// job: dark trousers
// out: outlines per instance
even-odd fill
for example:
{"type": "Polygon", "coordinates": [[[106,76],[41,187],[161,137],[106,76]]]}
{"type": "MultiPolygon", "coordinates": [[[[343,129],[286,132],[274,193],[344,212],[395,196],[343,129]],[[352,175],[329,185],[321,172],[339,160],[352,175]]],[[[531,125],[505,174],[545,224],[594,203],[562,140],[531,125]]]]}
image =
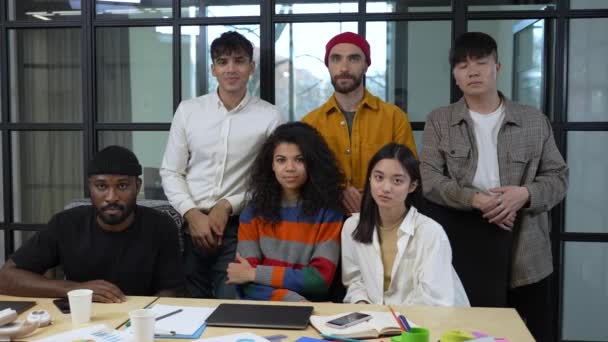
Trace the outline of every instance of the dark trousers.
{"type": "Polygon", "coordinates": [[[525,322],[528,328],[536,340],[540,342],[550,342],[554,341],[553,324],[554,324],[553,305],[551,285],[552,276],[549,276],[539,282],[515,288],[509,291],[508,298],[509,306],[515,308],[525,322]]]}
{"type": "Polygon", "coordinates": [[[437,205],[427,201],[422,212],[442,225],[451,243],[454,268],[462,282],[471,305],[479,307],[506,307],[508,294],[512,238],[512,234],[485,220],[479,211],[462,211],[437,205]]]}
{"type": "Polygon", "coordinates": [[[223,244],[217,251],[210,252],[194,245],[191,237],[188,233],[184,234],[184,269],[186,277],[186,288],[192,297],[203,298],[236,299],[236,289],[234,285],[229,285],[225,284],[227,278],[226,271],[229,263],[235,260],[237,244],[237,236],[239,221],[238,216],[231,216],[227,224],[223,237],[223,244]]]}
{"type": "Polygon", "coordinates": [[[424,213],[441,224],[446,232],[451,244],[453,256],[453,265],[464,286],[471,305],[477,307],[514,307],[518,312],[537,341],[544,342],[553,341],[553,306],[550,277],[546,278],[539,282],[510,290],[509,282],[512,241],[512,234],[483,219],[479,211],[462,211],[437,205],[428,201],[424,205],[424,213]]]}

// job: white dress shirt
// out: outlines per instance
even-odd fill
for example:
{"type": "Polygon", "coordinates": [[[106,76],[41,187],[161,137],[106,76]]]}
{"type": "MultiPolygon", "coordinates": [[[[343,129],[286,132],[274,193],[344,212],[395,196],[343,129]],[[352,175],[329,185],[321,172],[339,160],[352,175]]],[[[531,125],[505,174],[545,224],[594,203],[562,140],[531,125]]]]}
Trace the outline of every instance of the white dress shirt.
{"type": "Polygon", "coordinates": [[[478,158],[476,171],[472,183],[476,188],[483,190],[487,192],[490,188],[500,187],[500,179],[498,159],[498,134],[505,115],[504,110],[504,106],[500,105],[498,109],[491,113],[485,114],[469,111],[473,123],[473,127],[478,153],[478,158]]]}
{"type": "Polygon", "coordinates": [[[341,236],[342,246],[342,280],[348,291],[343,302],[354,303],[361,300],[376,304],[395,305],[415,305],[470,306],[469,302],[461,282],[452,266],[452,257],[450,243],[441,225],[420,213],[412,206],[399,228],[397,246],[398,251],[393,265],[390,284],[387,291],[383,292],[383,269],[377,232],[375,229],[372,243],[364,244],[354,240],[352,234],[359,222],[359,214],[355,214],[345,221],[341,236]]]}
{"type": "Polygon", "coordinates": [[[234,216],[242,210],[250,169],[264,141],[283,120],[277,108],[271,104],[258,98],[247,94],[238,106],[228,112],[215,91],[206,95],[181,102],[174,116],[160,172],[164,191],[171,205],[182,215],[192,208],[197,208],[208,211],[221,199],[226,199],[232,206],[234,216]]]}

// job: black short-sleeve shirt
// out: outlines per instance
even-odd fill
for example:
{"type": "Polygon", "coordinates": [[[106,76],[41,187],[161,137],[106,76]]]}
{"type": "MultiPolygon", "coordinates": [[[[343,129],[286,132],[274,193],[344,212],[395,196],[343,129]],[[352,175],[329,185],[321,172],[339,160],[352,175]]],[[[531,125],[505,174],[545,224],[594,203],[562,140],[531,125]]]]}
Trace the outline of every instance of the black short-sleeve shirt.
{"type": "Polygon", "coordinates": [[[41,274],[47,270],[58,265],[63,266],[67,280],[79,282],[102,279],[117,285],[127,295],[153,295],[161,290],[183,287],[183,273],[176,226],[172,219],[163,213],[147,207],[136,206],[134,222],[123,232],[109,232],[101,228],[96,220],[96,209],[92,206],[80,206],[57,214],[49,221],[47,229],[39,232],[10,257],[18,268],[41,274]]]}

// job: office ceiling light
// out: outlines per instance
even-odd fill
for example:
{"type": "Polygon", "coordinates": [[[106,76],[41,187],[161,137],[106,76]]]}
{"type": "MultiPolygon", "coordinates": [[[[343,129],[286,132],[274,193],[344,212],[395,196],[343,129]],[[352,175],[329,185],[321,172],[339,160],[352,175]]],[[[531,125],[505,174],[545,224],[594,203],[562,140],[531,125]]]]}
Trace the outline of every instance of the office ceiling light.
{"type": "Polygon", "coordinates": [[[69,11],[52,11],[48,12],[44,11],[34,12],[27,12],[24,14],[34,17],[34,18],[46,21],[52,20],[53,15],[54,16],[77,16],[81,14],[80,10],[75,10],[69,11]]]}
{"type": "Polygon", "coordinates": [[[42,15],[38,14],[32,14],[32,17],[42,20],[47,21],[51,20],[51,19],[42,15]]]}
{"type": "Polygon", "coordinates": [[[137,4],[141,3],[141,0],[98,0],[98,2],[103,2],[120,3],[130,3],[137,4]]]}

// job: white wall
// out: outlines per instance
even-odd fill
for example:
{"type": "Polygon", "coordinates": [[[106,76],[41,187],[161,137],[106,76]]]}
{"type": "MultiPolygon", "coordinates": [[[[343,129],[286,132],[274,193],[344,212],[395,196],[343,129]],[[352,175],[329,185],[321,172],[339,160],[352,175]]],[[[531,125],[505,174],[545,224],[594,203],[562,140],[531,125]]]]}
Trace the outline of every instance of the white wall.
{"type": "MultiPolygon", "coordinates": [[[[407,109],[410,121],[426,121],[426,116],[433,108],[449,104],[450,100],[451,73],[448,58],[451,45],[451,21],[431,22],[409,22],[408,31],[408,67],[407,71],[408,103],[407,109]]],[[[421,145],[417,146],[420,151],[421,145]]]]}

